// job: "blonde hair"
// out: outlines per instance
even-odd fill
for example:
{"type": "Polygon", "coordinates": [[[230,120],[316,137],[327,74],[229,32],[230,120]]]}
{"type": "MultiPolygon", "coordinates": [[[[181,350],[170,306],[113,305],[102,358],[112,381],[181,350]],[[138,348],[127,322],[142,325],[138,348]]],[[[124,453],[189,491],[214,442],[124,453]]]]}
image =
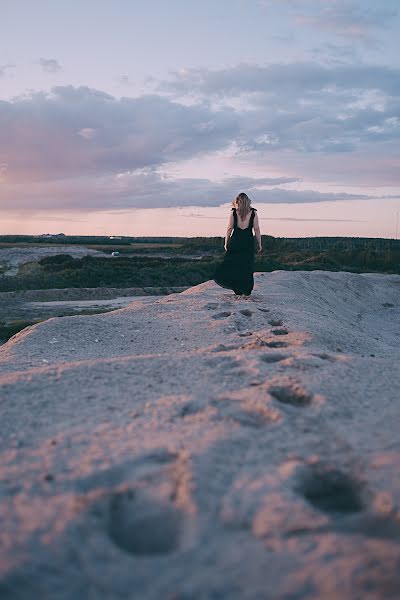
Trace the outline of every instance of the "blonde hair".
{"type": "Polygon", "coordinates": [[[238,194],[234,200],[232,201],[232,205],[237,208],[237,210],[241,219],[244,220],[246,216],[251,209],[251,202],[249,197],[243,192],[238,194]]]}

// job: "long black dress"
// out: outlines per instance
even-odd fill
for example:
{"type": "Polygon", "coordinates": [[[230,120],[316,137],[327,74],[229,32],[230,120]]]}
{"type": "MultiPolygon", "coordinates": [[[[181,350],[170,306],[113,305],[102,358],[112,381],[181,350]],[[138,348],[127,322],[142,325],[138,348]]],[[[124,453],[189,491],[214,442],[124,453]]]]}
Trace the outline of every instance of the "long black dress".
{"type": "Polygon", "coordinates": [[[234,225],[233,232],[227,243],[227,250],[222,262],[216,269],[214,276],[214,281],[220,286],[228,289],[232,289],[236,294],[250,295],[254,286],[254,237],[252,232],[256,209],[252,208],[252,212],[248,227],[242,230],[238,225],[236,208],[232,208],[234,219],[234,225]]]}

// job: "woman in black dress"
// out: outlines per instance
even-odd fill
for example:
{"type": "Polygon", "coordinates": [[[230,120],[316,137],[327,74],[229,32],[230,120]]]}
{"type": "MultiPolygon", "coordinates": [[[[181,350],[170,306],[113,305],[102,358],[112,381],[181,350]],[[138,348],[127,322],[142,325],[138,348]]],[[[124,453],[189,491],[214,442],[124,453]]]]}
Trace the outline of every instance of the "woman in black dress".
{"type": "Polygon", "coordinates": [[[253,290],[254,284],[254,239],[252,230],[254,229],[258,248],[258,252],[262,251],[260,228],[256,209],[252,207],[249,197],[244,193],[240,193],[232,202],[233,206],[231,210],[224,247],[226,251],[223,261],[217,268],[214,275],[214,280],[219,286],[233,290],[236,295],[240,295],[249,296],[253,290]]]}

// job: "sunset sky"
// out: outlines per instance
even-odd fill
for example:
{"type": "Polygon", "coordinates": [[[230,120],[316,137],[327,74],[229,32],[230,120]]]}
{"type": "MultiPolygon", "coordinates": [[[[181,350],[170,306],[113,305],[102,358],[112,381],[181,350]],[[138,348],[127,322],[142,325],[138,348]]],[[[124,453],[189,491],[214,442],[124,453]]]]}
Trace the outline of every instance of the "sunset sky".
{"type": "Polygon", "coordinates": [[[241,191],[247,192],[258,211],[263,233],[278,236],[334,235],[396,237],[396,217],[400,207],[400,63],[399,55],[400,11],[399,0],[113,0],[5,0],[1,1],[0,46],[0,233],[50,233],[149,236],[224,236],[231,200],[241,191]]]}

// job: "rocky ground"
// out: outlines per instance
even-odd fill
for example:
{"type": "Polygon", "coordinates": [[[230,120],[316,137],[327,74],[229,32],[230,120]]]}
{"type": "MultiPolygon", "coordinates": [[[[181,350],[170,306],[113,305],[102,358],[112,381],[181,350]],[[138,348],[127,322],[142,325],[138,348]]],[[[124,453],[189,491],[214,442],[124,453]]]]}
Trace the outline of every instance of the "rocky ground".
{"type": "Polygon", "coordinates": [[[130,598],[145,600],[230,599],[397,600],[400,596],[400,441],[398,430],[400,411],[400,275],[276,271],[257,275],[255,289],[249,299],[239,299],[210,282],[143,304],[135,301],[125,308],[101,315],[55,318],[21,332],[0,348],[1,420],[0,457],[0,597],[10,599],[46,598],[71,600],[130,598]]]}

